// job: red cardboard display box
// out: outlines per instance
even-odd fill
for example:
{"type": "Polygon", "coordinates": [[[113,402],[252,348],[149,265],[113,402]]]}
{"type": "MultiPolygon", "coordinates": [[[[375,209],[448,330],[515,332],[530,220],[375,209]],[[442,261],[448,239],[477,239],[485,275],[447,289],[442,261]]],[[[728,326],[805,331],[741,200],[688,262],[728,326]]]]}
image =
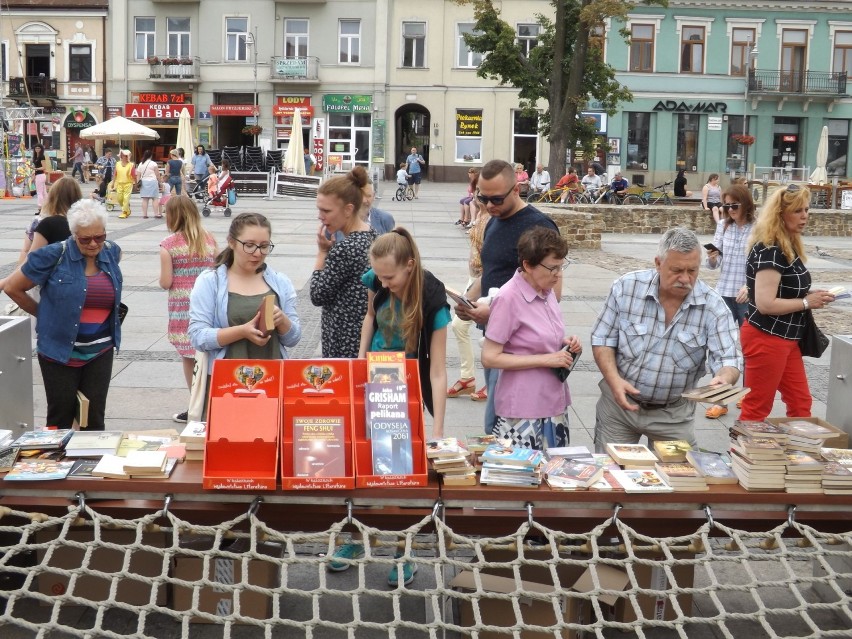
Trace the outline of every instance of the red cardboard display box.
{"type": "Polygon", "coordinates": [[[281,426],[281,487],[286,490],[334,489],[351,489],[355,487],[355,466],[353,456],[352,427],[352,389],[350,359],[329,359],[325,360],[284,360],[283,420],[281,426]]]}
{"type": "Polygon", "coordinates": [[[278,458],[278,443],[282,373],[282,360],[224,360],[215,361],[211,378],[207,431],[202,484],[204,489],[261,490],[275,490],[277,486],[278,458]]]}
{"type": "Polygon", "coordinates": [[[363,488],[386,487],[410,487],[427,485],[428,470],[425,452],[425,443],[424,420],[418,364],[416,359],[405,359],[409,417],[411,425],[411,445],[413,461],[413,474],[373,475],[372,443],[366,432],[365,391],[367,380],[367,359],[354,359],[352,363],[354,430],[356,487],[363,488]]]}

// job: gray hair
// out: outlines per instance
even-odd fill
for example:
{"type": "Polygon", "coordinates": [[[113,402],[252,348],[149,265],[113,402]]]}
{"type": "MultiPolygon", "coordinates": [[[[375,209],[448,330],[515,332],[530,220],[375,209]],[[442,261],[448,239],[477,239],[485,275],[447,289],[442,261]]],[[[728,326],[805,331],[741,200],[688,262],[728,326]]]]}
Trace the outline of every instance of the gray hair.
{"type": "Polygon", "coordinates": [[[684,254],[690,253],[698,249],[700,245],[697,235],[691,230],[681,227],[677,227],[667,230],[659,242],[658,252],[657,256],[661,261],[665,259],[669,251],[673,251],[684,254]]]}
{"type": "Polygon", "coordinates": [[[105,207],[100,203],[95,200],[89,198],[85,198],[78,201],[71,206],[67,213],[67,217],[70,230],[74,235],[81,228],[86,228],[94,225],[100,223],[106,232],[108,215],[105,207]]]}

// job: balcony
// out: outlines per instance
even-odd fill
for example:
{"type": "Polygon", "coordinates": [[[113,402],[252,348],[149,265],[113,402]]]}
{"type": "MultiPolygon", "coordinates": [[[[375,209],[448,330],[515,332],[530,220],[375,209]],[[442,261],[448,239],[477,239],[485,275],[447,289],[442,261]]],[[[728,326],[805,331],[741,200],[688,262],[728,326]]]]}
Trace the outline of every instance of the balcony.
{"type": "Polygon", "coordinates": [[[7,97],[18,100],[55,100],[58,98],[57,87],[57,79],[45,77],[45,76],[12,77],[9,78],[9,89],[7,97]]]}
{"type": "Polygon", "coordinates": [[[155,56],[148,58],[149,70],[149,79],[155,82],[196,82],[200,80],[200,61],[199,57],[173,57],[165,56],[161,57],[155,56]]]}
{"type": "Polygon", "coordinates": [[[319,82],[318,73],[319,65],[319,61],[318,57],[312,56],[275,56],[271,59],[270,76],[269,81],[276,83],[289,83],[298,84],[315,83],[319,82]]]}
{"type": "Polygon", "coordinates": [[[834,105],[847,96],[847,73],[838,73],[807,71],[751,70],[748,79],[748,92],[752,102],[752,108],[756,108],[757,103],[763,100],[777,100],[779,112],[787,101],[801,102],[803,111],[807,111],[809,104],[814,101],[828,104],[828,112],[832,111],[834,105]]]}

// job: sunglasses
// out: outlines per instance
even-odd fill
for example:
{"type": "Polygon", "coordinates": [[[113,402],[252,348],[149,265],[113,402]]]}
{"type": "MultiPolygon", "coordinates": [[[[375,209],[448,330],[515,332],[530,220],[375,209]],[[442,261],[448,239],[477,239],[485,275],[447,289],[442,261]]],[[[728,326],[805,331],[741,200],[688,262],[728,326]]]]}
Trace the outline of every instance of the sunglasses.
{"type": "Polygon", "coordinates": [[[515,184],[502,196],[485,196],[478,192],[477,193],[476,198],[481,204],[487,205],[490,203],[499,206],[503,204],[505,200],[512,192],[515,188],[515,184]]]}
{"type": "Polygon", "coordinates": [[[737,210],[741,207],[741,203],[724,203],[721,208],[725,210],[725,211],[732,210],[737,210]]]}
{"type": "Polygon", "coordinates": [[[90,236],[75,236],[77,241],[78,242],[83,245],[88,245],[94,242],[94,243],[99,245],[103,243],[107,238],[107,234],[103,234],[90,236]]]}

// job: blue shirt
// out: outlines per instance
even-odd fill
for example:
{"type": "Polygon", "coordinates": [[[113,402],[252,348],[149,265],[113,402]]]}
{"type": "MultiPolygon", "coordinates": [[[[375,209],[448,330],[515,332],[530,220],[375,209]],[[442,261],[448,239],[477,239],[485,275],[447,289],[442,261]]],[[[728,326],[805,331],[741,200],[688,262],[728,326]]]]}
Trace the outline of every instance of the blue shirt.
{"type": "Polygon", "coordinates": [[[409,155],[407,159],[408,171],[409,174],[415,174],[421,172],[421,165],[419,160],[422,160],[422,157],[418,153],[414,153],[409,155]]]}
{"type": "MultiPolygon", "coordinates": [[[[81,316],[87,293],[88,281],[85,273],[86,261],[73,238],[69,238],[62,242],[54,243],[30,253],[21,268],[23,275],[42,288],[37,313],[37,352],[50,359],[62,363],[68,363],[77,339],[81,316]]],[[[119,264],[121,250],[116,244],[106,241],[96,258],[98,268],[109,277],[115,292],[110,333],[115,348],[119,349],[121,338],[119,311],[123,279],[119,264]]]]}
{"type": "Polygon", "coordinates": [[[191,162],[193,169],[193,173],[196,175],[206,175],[208,172],[208,168],[212,162],[208,154],[200,155],[196,153],[191,156],[191,162]]]}

